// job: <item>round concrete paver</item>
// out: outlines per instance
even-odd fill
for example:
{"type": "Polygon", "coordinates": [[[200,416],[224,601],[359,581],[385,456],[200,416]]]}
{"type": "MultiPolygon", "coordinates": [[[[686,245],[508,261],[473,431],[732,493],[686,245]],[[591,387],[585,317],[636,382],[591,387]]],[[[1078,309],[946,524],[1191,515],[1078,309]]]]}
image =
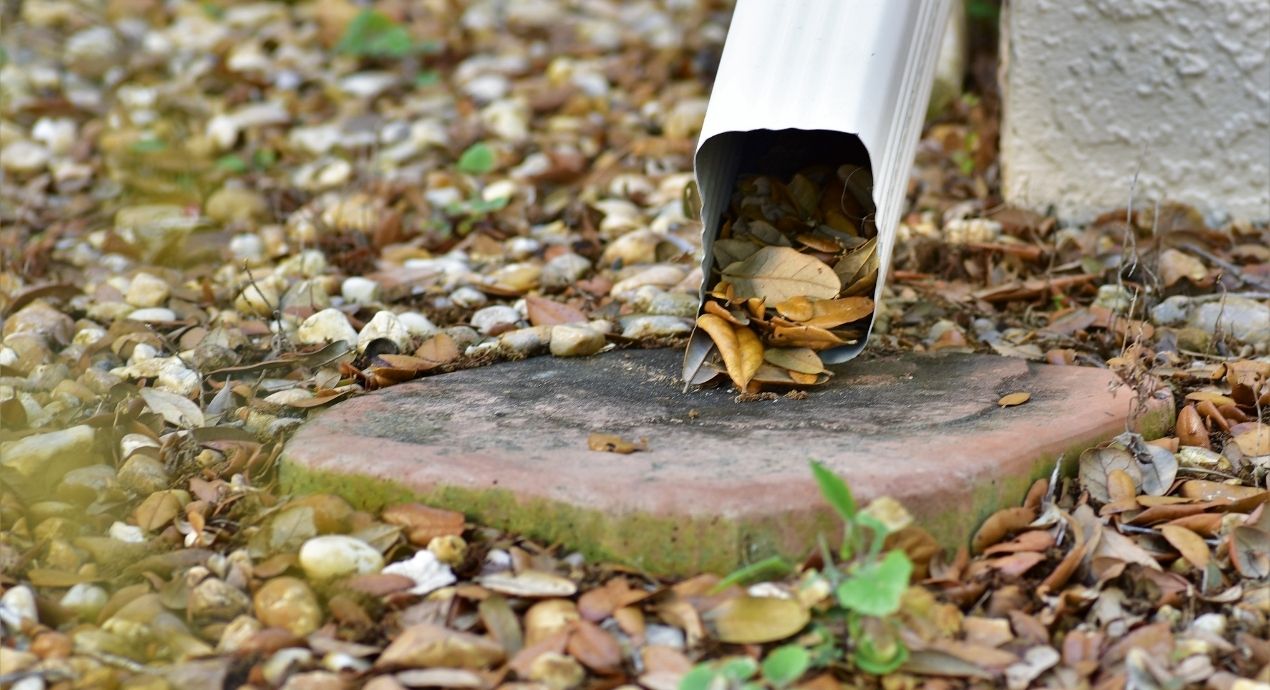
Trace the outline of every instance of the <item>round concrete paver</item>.
{"type": "MultiPolygon", "coordinates": [[[[683,392],[677,376],[681,354],[675,350],[620,351],[587,359],[538,358],[423,379],[341,403],[308,422],[287,445],[280,474],[286,490],[335,492],[370,510],[397,501],[416,500],[465,512],[470,519],[660,573],[720,571],[775,553],[802,555],[834,524],[807,467],[814,458],[845,476],[861,503],[886,494],[898,499],[946,546],[964,540],[988,512],[1019,501],[1034,478],[1048,475],[1058,457],[1074,460],[1079,451],[1125,430],[1135,396],[1106,370],[1038,365],[1015,359],[975,355],[910,356],[848,363],[828,385],[811,391],[807,398],[739,403],[724,389],[683,392]],[[589,450],[589,434],[616,434],[627,440],[647,439],[648,450],[625,455],[589,450]],[[1031,400],[1019,407],[998,407],[998,398],[1016,389],[1030,392],[1031,400]]],[[[1171,401],[1158,400],[1137,420],[1151,427],[1163,427],[1172,411],[1171,401]]]]}

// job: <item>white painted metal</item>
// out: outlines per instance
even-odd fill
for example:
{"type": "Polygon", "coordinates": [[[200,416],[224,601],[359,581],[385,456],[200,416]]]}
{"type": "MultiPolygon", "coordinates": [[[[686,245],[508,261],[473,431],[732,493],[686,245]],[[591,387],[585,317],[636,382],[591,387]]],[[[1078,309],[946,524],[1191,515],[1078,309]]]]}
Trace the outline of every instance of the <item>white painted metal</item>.
{"type": "MultiPolygon", "coordinates": [[[[921,129],[949,8],[949,0],[739,0],[734,13],[696,152],[695,167],[703,204],[703,275],[710,276],[713,241],[736,178],[757,140],[770,144],[782,129],[811,132],[845,151],[862,144],[868,160],[845,161],[870,164],[873,177],[882,276],[874,293],[879,296],[890,258],[916,144],[921,129]]],[[[821,353],[827,362],[841,362],[858,355],[866,340],[858,344],[821,353]]],[[[693,351],[691,344],[684,375],[691,375],[693,351]]]]}

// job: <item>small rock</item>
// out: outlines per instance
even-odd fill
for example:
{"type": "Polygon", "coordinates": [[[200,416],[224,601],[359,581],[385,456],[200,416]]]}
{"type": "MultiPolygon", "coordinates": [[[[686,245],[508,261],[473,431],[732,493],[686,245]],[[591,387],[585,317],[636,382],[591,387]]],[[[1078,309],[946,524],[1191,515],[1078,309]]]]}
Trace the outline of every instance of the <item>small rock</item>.
{"type": "Polygon", "coordinates": [[[371,573],[380,571],[384,565],[383,558],[379,551],[362,541],[353,537],[342,535],[326,535],[307,540],[301,548],[299,555],[300,564],[308,577],[314,580],[327,580],[348,575],[371,573]]]}
{"type": "Polygon", "coordinates": [[[951,219],[944,227],[945,240],[950,244],[980,243],[993,242],[998,239],[1002,231],[1002,223],[984,218],[951,219]]]}
{"type": "Polygon", "coordinates": [[[257,235],[249,233],[235,235],[229,242],[229,251],[237,262],[243,262],[254,265],[264,261],[264,243],[257,235]]]}
{"type": "Polygon", "coordinates": [[[638,289],[647,286],[666,288],[674,286],[684,278],[685,270],[674,266],[664,265],[650,267],[613,285],[610,294],[615,297],[625,300],[632,299],[638,289]]]}
{"type": "Polygon", "coordinates": [[[242,187],[228,185],[219,189],[208,198],[205,204],[205,214],[215,223],[226,224],[238,222],[247,223],[266,220],[269,216],[269,205],[264,196],[253,190],[242,187]]]}
{"type": "Polygon", "coordinates": [[[21,620],[27,620],[39,623],[38,611],[34,594],[29,587],[22,585],[10,587],[0,598],[0,619],[8,626],[14,629],[21,629],[21,620]]]}
{"type": "Polygon", "coordinates": [[[406,329],[410,336],[417,338],[427,338],[437,334],[440,330],[434,323],[423,314],[416,312],[404,312],[397,315],[398,320],[406,329]]]}
{"type": "Polygon", "coordinates": [[[42,117],[36,122],[31,131],[32,138],[42,143],[53,153],[57,155],[64,155],[69,152],[77,139],[77,126],[75,120],[64,117],[60,118],[42,117]]]}
{"type": "Polygon", "coordinates": [[[304,309],[322,310],[331,306],[331,301],[326,289],[324,280],[320,278],[308,278],[296,282],[286,290],[281,299],[281,309],[285,312],[289,310],[304,309]]]}
{"type": "Polygon", "coordinates": [[[603,335],[587,327],[564,325],[553,326],[551,333],[550,350],[552,354],[559,357],[588,356],[598,353],[605,345],[605,339],[603,335]]]}
{"type": "Polygon", "coordinates": [[[296,331],[296,339],[300,344],[315,345],[338,341],[345,341],[351,348],[358,342],[358,333],[348,321],[347,317],[339,310],[334,308],[327,308],[313,314],[304,320],[296,331]]]}
{"type": "Polygon", "coordinates": [[[62,430],[32,435],[12,442],[0,444],[0,466],[7,468],[28,479],[38,475],[57,476],[74,467],[80,467],[92,464],[96,456],[94,449],[95,431],[89,425],[78,425],[62,430]]]}
{"type": "Polygon", "coordinates": [[[48,344],[65,345],[71,341],[74,331],[74,321],[68,316],[41,301],[35,301],[5,319],[2,332],[7,346],[14,347],[9,341],[10,336],[25,333],[33,334],[40,337],[48,344]]]}
{"type": "Polygon", "coordinates": [[[1128,288],[1112,284],[1099,286],[1093,305],[1116,311],[1123,311],[1131,305],[1134,295],[1128,288]]]}
{"type": "Polygon", "coordinates": [[[322,621],[322,610],[314,593],[304,581],[297,578],[284,576],[274,578],[265,583],[255,594],[253,600],[255,614],[265,626],[285,628],[298,637],[306,636],[318,628],[322,621]]]}
{"type": "Polygon", "coordinates": [[[346,302],[363,306],[375,303],[379,297],[379,285],[375,281],[362,277],[353,276],[345,279],[341,285],[341,295],[346,302]]]}
{"type": "Polygon", "coordinates": [[[568,252],[554,257],[544,265],[540,280],[542,287],[549,290],[560,290],[565,289],[584,277],[591,268],[591,262],[584,257],[574,253],[568,252]]]}
{"type": "Polygon", "coordinates": [[[64,500],[86,505],[101,497],[114,486],[116,478],[116,470],[112,465],[104,464],[96,464],[71,470],[64,475],[56,490],[56,495],[64,500]]]}
{"type": "Polygon", "coordinates": [[[228,621],[250,610],[251,602],[245,593],[218,578],[210,577],[200,582],[190,592],[187,610],[191,617],[216,620],[228,621]]]}
{"type": "Polygon", "coordinates": [[[610,242],[601,256],[601,264],[608,265],[620,262],[624,266],[637,264],[654,263],[657,259],[657,248],[665,239],[651,230],[643,229],[627,233],[610,242]]]}
{"type": "Polygon", "coordinates": [[[298,666],[307,665],[313,660],[313,654],[307,649],[295,647],[290,647],[279,650],[270,656],[261,666],[262,675],[271,687],[277,687],[281,685],[289,674],[298,666]]]}
{"type": "Polygon", "coordinates": [[[404,352],[409,348],[411,337],[405,326],[400,321],[394,313],[387,311],[378,311],[357,336],[357,348],[359,352],[364,352],[370,343],[378,339],[386,339],[393,343],[398,352],[404,352]]]}
{"type": "Polygon", "coordinates": [[[700,303],[695,294],[691,294],[680,292],[668,292],[654,286],[649,285],[640,288],[636,291],[632,305],[636,311],[653,315],[662,315],[695,318],[697,314],[700,303]]]}
{"type": "Polygon", "coordinates": [[[68,38],[64,45],[63,58],[69,67],[78,74],[91,77],[100,76],[118,63],[121,57],[122,46],[113,29],[108,26],[97,25],[79,31],[68,38]]]}
{"type": "Polygon", "coordinates": [[[141,453],[137,453],[127,458],[118,473],[118,482],[121,487],[137,495],[146,495],[167,488],[170,478],[163,464],[157,458],[141,453]]]}
{"type": "Polygon", "coordinates": [[[177,321],[177,316],[173,310],[167,308],[158,307],[138,309],[128,313],[127,320],[138,321],[148,323],[159,323],[177,321]]]}
{"type": "Polygon", "coordinates": [[[552,327],[548,326],[536,326],[504,332],[499,337],[500,346],[510,354],[527,357],[538,354],[547,349],[551,341],[552,327]]]}
{"type": "Polygon", "coordinates": [[[1232,337],[1239,342],[1252,345],[1270,343],[1270,306],[1263,302],[1236,296],[1229,296],[1224,300],[1212,301],[1201,304],[1192,313],[1189,325],[1212,334],[1220,327],[1223,334],[1232,337]]]}
{"type": "Polygon", "coordinates": [[[585,671],[579,662],[571,657],[554,651],[548,651],[538,656],[530,665],[529,678],[534,681],[541,683],[551,690],[569,690],[580,685],[585,678],[585,671]]]}
{"type": "Polygon", "coordinates": [[[542,249],[542,243],[535,239],[530,237],[517,236],[510,239],[505,243],[506,253],[508,257],[516,260],[523,260],[533,256],[542,249]]]}
{"type": "Polygon", "coordinates": [[[34,142],[23,140],[16,140],[4,146],[0,151],[0,168],[8,172],[16,174],[33,174],[42,171],[48,164],[50,157],[49,151],[43,146],[34,142]]]}
{"type": "Polygon", "coordinates": [[[311,671],[307,672],[296,673],[288,677],[281,690],[346,690],[347,686],[340,676],[330,671],[311,671]]]}
{"type": "Polygon", "coordinates": [[[622,337],[633,339],[656,338],[667,337],[690,333],[693,327],[690,320],[678,317],[654,315],[638,316],[622,318],[622,337]]]}
{"type": "Polygon", "coordinates": [[[126,543],[144,543],[146,540],[145,532],[139,527],[116,521],[111,526],[108,532],[109,537],[114,540],[126,543]]]}
{"type": "Polygon", "coordinates": [[[235,308],[241,313],[246,315],[265,316],[270,316],[280,303],[280,297],[279,290],[272,281],[267,280],[262,282],[252,282],[243,289],[235,300],[235,308]]]}
{"type": "Polygon", "coordinates": [[[129,285],[125,298],[127,303],[139,308],[159,307],[169,298],[170,290],[167,281],[148,273],[141,272],[135,275],[129,285]]]}
{"type": "Polygon", "coordinates": [[[80,583],[72,586],[63,596],[59,602],[62,607],[72,612],[81,619],[86,620],[94,618],[105,606],[109,599],[109,595],[104,588],[97,585],[86,583],[80,583]]]}
{"type": "Polygon", "coordinates": [[[503,305],[496,305],[481,309],[474,314],[471,319],[472,326],[485,335],[494,335],[499,332],[514,328],[521,321],[521,314],[513,308],[503,305]]]}
{"type": "Polygon", "coordinates": [[[466,326],[455,326],[444,329],[444,331],[454,342],[459,350],[466,350],[467,348],[480,342],[482,338],[473,328],[466,326]]]}
{"type": "Polygon", "coordinates": [[[325,256],[318,250],[305,250],[279,263],[274,271],[274,276],[289,277],[298,277],[309,278],[319,276],[326,270],[328,265],[325,256]]]}
{"type": "Polygon", "coordinates": [[[1190,305],[1190,301],[1188,297],[1181,295],[1177,295],[1168,298],[1153,308],[1151,312],[1154,323],[1160,326],[1171,326],[1186,323],[1190,305]]]}
{"type": "Polygon", "coordinates": [[[263,629],[262,623],[249,615],[240,615],[226,625],[217,644],[216,651],[222,653],[231,653],[242,649],[251,638],[263,629]]]}
{"type": "Polygon", "coordinates": [[[476,308],[484,305],[489,301],[485,294],[469,286],[464,286],[453,291],[450,295],[450,299],[454,304],[464,308],[476,308]]]}

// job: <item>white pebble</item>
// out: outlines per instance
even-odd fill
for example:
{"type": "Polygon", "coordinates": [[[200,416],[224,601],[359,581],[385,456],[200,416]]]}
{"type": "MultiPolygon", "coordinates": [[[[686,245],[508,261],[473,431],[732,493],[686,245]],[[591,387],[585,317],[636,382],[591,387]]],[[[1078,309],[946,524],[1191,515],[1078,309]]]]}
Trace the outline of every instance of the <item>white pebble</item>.
{"type": "Polygon", "coordinates": [[[379,294],[379,285],[375,281],[362,277],[353,276],[344,280],[341,286],[341,295],[346,302],[359,305],[369,305],[377,301],[379,294]]]}
{"type": "Polygon", "coordinates": [[[407,350],[411,339],[410,334],[394,313],[387,311],[378,311],[357,336],[357,350],[363,353],[372,341],[383,338],[393,342],[399,352],[407,350]]]}
{"type": "Polygon", "coordinates": [[[557,325],[552,328],[550,350],[553,355],[560,357],[587,356],[598,353],[605,345],[605,339],[603,335],[587,327],[581,326],[557,325]]]}
{"type": "Polygon", "coordinates": [[[60,601],[61,606],[75,613],[80,617],[86,619],[94,616],[108,603],[109,595],[105,589],[99,586],[87,583],[80,583],[72,586],[63,596],[60,601]]]}
{"type": "Polygon", "coordinates": [[[424,338],[429,337],[438,333],[440,329],[423,314],[416,312],[404,312],[397,315],[398,320],[406,329],[409,334],[414,337],[424,338]]]}
{"type": "Polygon", "coordinates": [[[488,300],[485,294],[474,288],[468,286],[464,286],[457,289],[450,294],[450,300],[455,304],[464,308],[473,308],[482,306],[486,304],[488,300]]]}
{"type": "Polygon", "coordinates": [[[111,539],[122,542],[129,543],[144,543],[146,540],[145,533],[140,527],[133,525],[129,525],[119,521],[114,521],[111,526],[108,533],[111,539]]]}
{"type": "Polygon", "coordinates": [[[346,315],[334,308],[327,308],[312,314],[301,323],[296,333],[296,338],[299,343],[307,345],[315,345],[338,341],[344,341],[351,347],[356,344],[358,336],[357,332],[348,321],[346,315]]]}
{"type": "Polygon", "coordinates": [[[35,597],[31,589],[23,584],[9,589],[0,598],[0,619],[7,625],[15,629],[20,628],[20,622],[25,619],[36,622],[39,620],[35,597]]]}
{"type": "Polygon", "coordinates": [[[313,580],[327,580],[348,575],[374,573],[380,571],[384,564],[383,558],[379,551],[365,542],[350,536],[342,535],[326,535],[308,539],[300,549],[299,562],[306,575],[313,580]]]}
{"type": "Polygon", "coordinates": [[[177,320],[177,316],[173,310],[161,307],[149,308],[137,309],[129,313],[127,317],[130,320],[150,323],[157,322],[168,322],[177,320]]]}
{"type": "Polygon", "coordinates": [[[256,234],[236,234],[229,242],[230,251],[236,261],[254,264],[264,261],[264,246],[262,241],[256,234]]]}
{"type": "Polygon", "coordinates": [[[474,314],[471,319],[472,325],[483,334],[490,335],[496,330],[501,329],[505,330],[509,326],[513,327],[521,320],[521,314],[513,308],[503,305],[496,305],[481,309],[474,314]]]}

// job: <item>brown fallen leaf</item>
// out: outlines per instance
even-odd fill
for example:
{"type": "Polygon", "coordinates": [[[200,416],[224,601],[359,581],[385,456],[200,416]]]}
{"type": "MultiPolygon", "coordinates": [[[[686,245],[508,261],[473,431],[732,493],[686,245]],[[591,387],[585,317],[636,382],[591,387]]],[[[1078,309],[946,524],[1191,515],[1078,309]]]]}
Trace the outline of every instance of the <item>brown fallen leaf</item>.
{"type": "Polygon", "coordinates": [[[622,649],[614,636],[594,623],[586,620],[577,620],[572,623],[571,633],[566,648],[566,652],[592,671],[602,675],[610,675],[620,671],[622,662],[622,649]]]}
{"type": "Polygon", "coordinates": [[[381,518],[388,524],[402,527],[411,543],[425,547],[432,539],[442,536],[457,536],[462,534],[466,520],[464,514],[454,511],[436,508],[417,503],[406,503],[386,507],[381,513],[381,518]]]}
{"type": "Polygon", "coordinates": [[[872,314],[874,310],[874,301],[867,297],[845,297],[838,299],[819,300],[812,303],[813,315],[808,319],[803,319],[804,325],[829,329],[865,318],[872,314]]]}
{"type": "Polygon", "coordinates": [[[1162,535],[1187,561],[1197,568],[1203,569],[1210,560],[1211,556],[1208,546],[1198,534],[1184,527],[1165,523],[1160,529],[1162,535]]]}
{"type": "Polygon", "coordinates": [[[552,325],[583,322],[587,321],[586,315],[580,310],[566,304],[533,294],[525,295],[527,313],[530,323],[535,326],[552,325]]]}
{"type": "Polygon", "coordinates": [[[641,438],[634,442],[625,440],[618,435],[598,433],[593,433],[588,436],[588,448],[593,451],[627,454],[648,450],[647,438],[641,438]]]}
{"type": "Polygon", "coordinates": [[[773,306],[781,316],[792,321],[801,322],[810,319],[814,314],[814,309],[812,301],[804,295],[797,295],[776,304],[773,306]]]}
{"type": "Polygon", "coordinates": [[[697,318],[697,325],[708,334],[714,343],[723,361],[725,368],[737,389],[743,390],[752,374],[748,377],[743,377],[744,366],[737,334],[740,329],[734,327],[722,318],[711,314],[703,314],[697,318]]]}
{"type": "Polygon", "coordinates": [[[988,517],[975,533],[971,541],[972,553],[981,553],[988,547],[999,542],[1011,533],[1022,531],[1037,517],[1035,511],[1029,508],[1021,507],[1001,509],[988,517]]]}
{"type": "Polygon", "coordinates": [[[729,373],[739,390],[745,390],[764,361],[764,347],[756,334],[748,328],[737,325],[734,329],[739,351],[739,370],[734,376],[730,369],[729,373]]]}
{"type": "Polygon", "coordinates": [[[487,637],[462,632],[431,623],[421,623],[407,627],[401,631],[375,662],[377,668],[455,667],[459,668],[480,669],[501,662],[506,656],[502,646],[487,637]]]}
{"type": "Polygon", "coordinates": [[[438,333],[426,341],[415,351],[414,356],[432,363],[437,366],[447,364],[458,358],[459,354],[458,346],[448,334],[438,333]]]}
{"type": "Polygon", "coordinates": [[[736,296],[743,299],[760,298],[769,303],[778,303],[802,295],[814,299],[830,299],[836,297],[841,287],[841,280],[828,265],[818,259],[788,247],[767,246],[760,249],[748,258],[725,267],[721,273],[733,286],[736,296]]]}
{"type": "Polygon", "coordinates": [[[998,401],[999,407],[1011,407],[1021,405],[1029,401],[1031,396],[1027,391],[1015,391],[1002,396],[998,401]]]}

